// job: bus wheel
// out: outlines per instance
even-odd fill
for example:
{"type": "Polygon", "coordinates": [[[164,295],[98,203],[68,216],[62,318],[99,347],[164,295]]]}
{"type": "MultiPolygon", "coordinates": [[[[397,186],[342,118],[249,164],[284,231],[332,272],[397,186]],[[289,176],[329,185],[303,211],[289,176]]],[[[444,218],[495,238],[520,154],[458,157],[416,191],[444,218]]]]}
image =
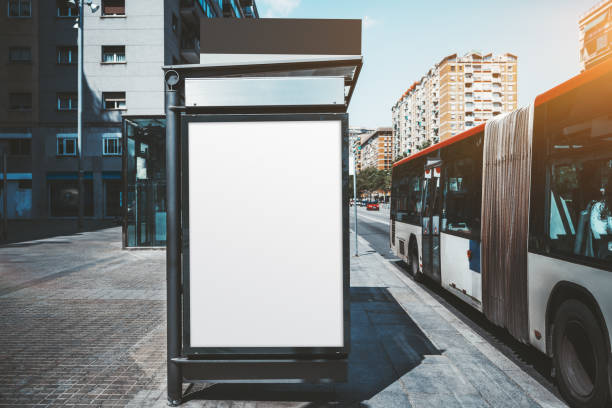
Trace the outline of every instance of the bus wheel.
{"type": "Polygon", "coordinates": [[[419,282],[423,282],[423,275],[419,268],[419,264],[418,249],[416,244],[412,244],[410,252],[410,269],[413,277],[415,281],[419,282]]]}
{"type": "Polygon", "coordinates": [[[588,307],[579,301],[571,299],[564,302],[557,311],[554,322],[553,331],[553,362],[560,391],[572,407],[604,407],[608,398],[607,353],[603,334],[597,319],[588,307]]]}

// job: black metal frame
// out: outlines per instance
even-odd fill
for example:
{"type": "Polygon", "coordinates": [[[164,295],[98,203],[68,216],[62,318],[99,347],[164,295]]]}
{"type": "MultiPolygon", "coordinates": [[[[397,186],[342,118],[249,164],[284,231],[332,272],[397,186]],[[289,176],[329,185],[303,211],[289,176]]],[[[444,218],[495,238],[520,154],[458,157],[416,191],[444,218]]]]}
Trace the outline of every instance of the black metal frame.
{"type": "Polygon", "coordinates": [[[183,113],[181,117],[180,146],[180,157],[179,164],[181,171],[181,230],[186,233],[182,237],[182,252],[183,307],[182,332],[183,336],[182,354],[189,357],[206,358],[264,358],[269,357],[278,358],[282,357],[297,358],[345,358],[348,354],[350,347],[350,266],[349,243],[349,216],[347,203],[349,199],[348,184],[348,113],[322,113],[318,114],[308,113],[299,114],[291,113],[269,114],[189,114],[183,113]],[[190,343],[190,307],[189,252],[189,169],[188,146],[189,140],[188,127],[189,123],[198,122],[253,122],[257,121],[341,121],[341,147],[342,207],[343,267],[343,315],[344,347],[325,347],[321,348],[301,347],[274,347],[212,348],[192,347],[190,343]]]}
{"type": "MultiPolygon", "coordinates": [[[[345,78],[345,86],[349,86],[349,91],[345,98],[345,104],[339,106],[327,105],[313,107],[312,113],[325,112],[335,112],[342,113],[346,112],[352,98],[353,93],[362,68],[363,63],[362,56],[354,57],[342,58],[323,61],[288,61],[265,63],[256,63],[212,66],[191,64],[185,65],[171,65],[162,67],[165,71],[174,70],[180,73],[183,78],[236,77],[248,77],[254,75],[258,75],[263,72],[268,73],[272,76],[276,74],[284,73],[292,71],[309,70],[327,68],[356,67],[352,78],[345,78]]],[[[294,112],[297,113],[304,112],[305,106],[298,106],[294,112]]],[[[232,111],[236,113],[242,113],[234,107],[230,107],[226,113],[232,111]]],[[[284,105],[281,109],[286,109],[284,105]]]]}

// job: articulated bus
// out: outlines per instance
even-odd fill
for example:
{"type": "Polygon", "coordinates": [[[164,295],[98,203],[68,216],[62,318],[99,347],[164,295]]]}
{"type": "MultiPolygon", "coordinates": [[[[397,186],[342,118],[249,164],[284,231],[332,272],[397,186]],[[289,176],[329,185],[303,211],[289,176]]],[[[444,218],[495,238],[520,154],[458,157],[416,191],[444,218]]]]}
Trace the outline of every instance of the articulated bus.
{"type": "Polygon", "coordinates": [[[399,161],[393,166],[390,241],[393,252],[406,262],[415,279],[427,277],[483,313],[494,324],[504,328],[519,341],[530,344],[552,358],[553,371],[561,393],[573,407],[603,407],[612,393],[612,360],[610,339],[612,335],[612,60],[583,73],[537,97],[531,105],[493,118],[486,123],[459,134],[399,161]]]}

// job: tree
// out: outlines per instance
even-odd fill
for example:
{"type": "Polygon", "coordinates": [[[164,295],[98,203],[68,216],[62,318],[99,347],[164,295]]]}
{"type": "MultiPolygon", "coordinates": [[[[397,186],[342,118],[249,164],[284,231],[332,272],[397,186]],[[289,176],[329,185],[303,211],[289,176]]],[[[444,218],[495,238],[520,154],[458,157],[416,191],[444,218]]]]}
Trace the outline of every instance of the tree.
{"type": "MultiPolygon", "coordinates": [[[[369,167],[362,170],[357,176],[357,192],[359,196],[364,195],[368,195],[377,191],[389,191],[391,184],[391,170],[379,170],[373,167],[369,167]]],[[[348,190],[352,192],[352,178],[350,176],[349,180],[351,184],[348,190]]]]}
{"type": "Polygon", "coordinates": [[[431,140],[427,139],[428,140],[423,141],[419,147],[418,148],[419,150],[423,150],[428,147],[432,145],[432,144],[431,140]]]}

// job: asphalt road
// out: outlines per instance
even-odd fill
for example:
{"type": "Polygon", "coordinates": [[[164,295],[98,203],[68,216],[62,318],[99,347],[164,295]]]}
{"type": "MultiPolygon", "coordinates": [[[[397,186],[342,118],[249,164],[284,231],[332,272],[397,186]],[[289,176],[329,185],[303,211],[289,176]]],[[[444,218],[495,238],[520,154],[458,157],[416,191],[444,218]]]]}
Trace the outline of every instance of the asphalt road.
{"type": "MultiPolygon", "coordinates": [[[[432,282],[426,282],[421,285],[437,300],[460,319],[537,381],[562,400],[551,375],[551,364],[550,359],[531,347],[518,342],[505,331],[493,325],[479,312],[468,306],[455,297],[432,282]]],[[[407,265],[399,260],[390,250],[389,243],[389,212],[384,210],[376,211],[368,211],[364,208],[358,206],[358,234],[368,242],[370,246],[387,259],[391,260],[403,273],[409,276],[407,265]]],[[[350,207],[350,226],[352,235],[355,229],[354,207],[350,207]]],[[[351,254],[356,250],[351,247],[351,254]]]]}

